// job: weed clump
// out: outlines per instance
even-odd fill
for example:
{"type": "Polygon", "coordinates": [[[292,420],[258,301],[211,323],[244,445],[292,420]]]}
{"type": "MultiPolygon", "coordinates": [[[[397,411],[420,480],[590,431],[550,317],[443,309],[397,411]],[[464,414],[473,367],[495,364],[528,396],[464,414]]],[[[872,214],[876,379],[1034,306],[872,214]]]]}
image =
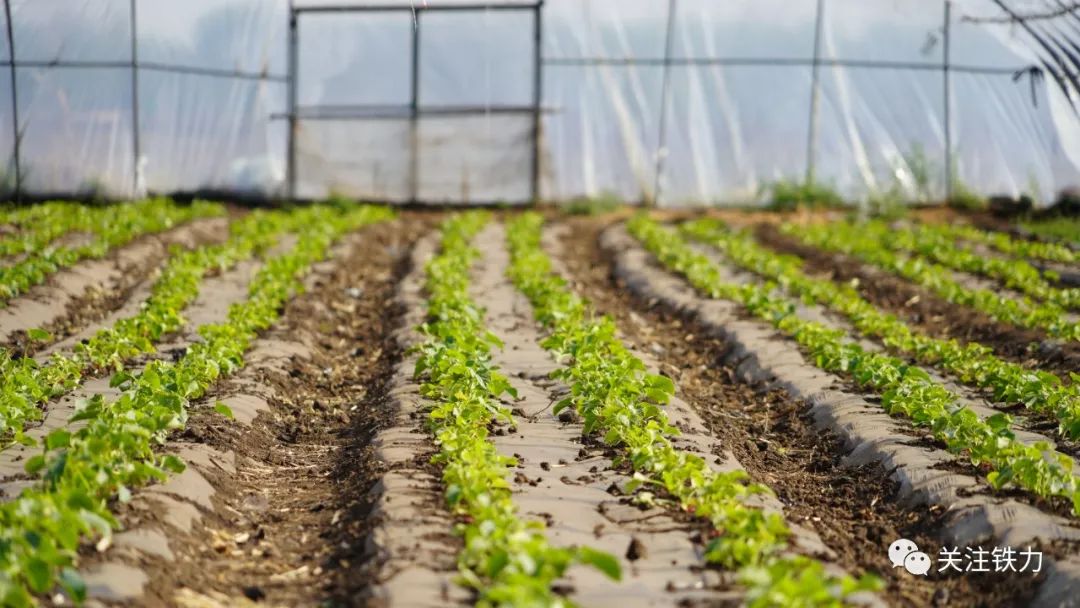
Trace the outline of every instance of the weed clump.
{"type": "Polygon", "coordinates": [[[781,179],[765,185],[764,190],[769,193],[770,200],[769,209],[780,211],[787,211],[799,209],[829,209],[842,208],[846,206],[845,202],[839,193],[830,185],[813,180],[781,179]]]}
{"type": "Polygon", "coordinates": [[[623,204],[622,200],[614,193],[605,191],[595,196],[586,196],[576,197],[568,203],[565,208],[566,212],[572,215],[580,215],[595,216],[613,212],[619,209],[623,204]]]}

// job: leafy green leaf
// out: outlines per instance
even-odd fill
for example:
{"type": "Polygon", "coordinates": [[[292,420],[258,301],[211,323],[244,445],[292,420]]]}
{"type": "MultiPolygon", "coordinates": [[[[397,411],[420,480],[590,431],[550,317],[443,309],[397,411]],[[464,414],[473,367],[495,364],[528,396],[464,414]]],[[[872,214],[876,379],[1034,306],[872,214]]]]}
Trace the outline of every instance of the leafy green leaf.
{"type": "Polygon", "coordinates": [[[55,450],[63,447],[67,447],[70,445],[71,433],[63,428],[59,428],[49,433],[46,437],[46,450],[55,450]]]}
{"type": "Polygon", "coordinates": [[[29,474],[34,475],[41,471],[45,466],[47,462],[45,454],[36,454],[27,460],[24,466],[25,471],[29,474]]]}
{"type": "Polygon", "coordinates": [[[584,564],[593,566],[612,580],[619,581],[622,579],[622,572],[621,567],[618,561],[615,557],[608,553],[596,550],[586,546],[582,546],[577,549],[577,556],[580,562],[584,564]]]}
{"type": "Polygon", "coordinates": [[[234,415],[232,410],[229,406],[219,400],[214,406],[214,411],[223,416],[229,419],[233,419],[234,415]]]}
{"type": "Polygon", "coordinates": [[[113,375],[110,380],[110,387],[113,388],[119,387],[134,380],[134,377],[129,373],[124,370],[113,375]]]}
{"type": "Polygon", "coordinates": [[[162,459],[161,465],[164,469],[177,474],[181,473],[186,469],[186,465],[181,459],[176,456],[171,454],[167,454],[162,459]]]}
{"type": "Polygon", "coordinates": [[[553,414],[557,416],[561,412],[568,407],[572,406],[572,402],[571,398],[564,398],[556,403],[553,409],[553,414]]]}
{"type": "Polygon", "coordinates": [[[38,328],[32,328],[26,331],[30,340],[36,342],[44,342],[52,340],[52,335],[48,331],[38,328]]]}
{"type": "Polygon", "coordinates": [[[48,563],[39,558],[32,557],[25,562],[23,572],[32,591],[39,594],[44,593],[49,590],[51,582],[51,569],[48,563]]]}

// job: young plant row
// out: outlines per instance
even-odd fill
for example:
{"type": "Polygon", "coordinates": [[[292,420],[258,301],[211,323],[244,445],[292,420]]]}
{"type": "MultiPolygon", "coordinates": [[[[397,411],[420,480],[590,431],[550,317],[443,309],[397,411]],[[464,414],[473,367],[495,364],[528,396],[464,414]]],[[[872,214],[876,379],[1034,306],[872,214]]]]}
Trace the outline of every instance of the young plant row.
{"type": "Polygon", "coordinates": [[[553,414],[572,406],[584,420],[584,433],[601,435],[606,444],[618,448],[635,472],[631,490],[644,484],[657,487],[676,499],[685,511],[710,521],[716,531],[706,550],[705,559],[726,568],[738,570],[751,606],[836,606],[852,593],[878,588],[878,580],[869,576],[858,579],[827,574],[822,563],[807,557],[785,554],[791,532],[780,515],[746,504],[750,495],[770,492],[766,487],[749,481],[745,471],[714,472],[702,457],[674,448],[671,438],[679,434],[663,409],[675,392],[675,385],[669,378],[648,373],[644,363],[632,354],[616,336],[616,326],[610,317],[594,315],[589,304],[569,288],[564,280],[552,271],[551,262],[539,245],[543,218],[531,213],[520,216],[509,225],[508,240],[511,256],[510,278],[533,304],[537,320],[551,332],[541,344],[565,363],[553,376],[567,383],[572,393],[556,405],[553,414]]]}
{"type": "Polygon", "coordinates": [[[1058,216],[1041,219],[1032,219],[1019,221],[1019,226],[1023,231],[1048,241],[1071,249],[1075,256],[1080,256],[1080,217],[1058,216]]]}
{"type": "Polygon", "coordinates": [[[814,365],[826,371],[848,375],[857,385],[880,394],[883,408],[891,415],[904,415],[917,425],[926,428],[952,452],[963,456],[980,469],[990,469],[986,479],[994,489],[1014,485],[1045,499],[1062,498],[1068,501],[1074,514],[1080,515],[1080,479],[1073,473],[1074,463],[1069,456],[1056,452],[1046,441],[1027,445],[1017,440],[1011,428],[1013,418],[1001,412],[984,420],[959,402],[957,395],[931,379],[924,370],[897,358],[867,351],[848,339],[844,331],[798,317],[792,300],[777,293],[773,283],[739,285],[725,281],[716,266],[703,254],[690,247],[676,231],[663,227],[643,216],[630,220],[629,229],[665,266],[681,274],[694,286],[709,296],[741,303],[750,313],[770,323],[803,347],[814,365]]]}
{"type": "Polygon", "coordinates": [[[1052,304],[1035,302],[1028,298],[1018,299],[1003,296],[992,290],[966,287],[957,282],[949,269],[916,256],[903,255],[891,250],[884,244],[882,235],[869,233],[861,224],[834,222],[826,224],[803,226],[786,224],[781,227],[782,232],[800,239],[804,243],[829,251],[841,252],[910,280],[930,290],[949,302],[969,306],[985,313],[997,320],[1022,327],[1045,330],[1051,336],[1071,340],[1080,340],[1080,323],[1068,321],[1060,307],[1052,304]]]}
{"type": "Polygon", "coordinates": [[[884,245],[892,250],[915,253],[951,269],[989,277],[1001,282],[1005,285],[1035,299],[1067,309],[1080,309],[1080,288],[1060,288],[1050,284],[1036,268],[1024,260],[982,255],[960,243],[951,235],[952,229],[935,225],[917,225],[912,228],[899,228],[880,221],[870,221],[860,225],[867,235],[879,238],[884,245]]]}
{"type": "Polygon", "coordinates": [[[963,383],[992,391],[996,402],[1021,405],[1031,410],[1052,415],[1059,421],[1059,431],[1073,440],[1080,438],[1080,375],[1071,374],[1072,384],[1066,386],[1059,377],[1049,372],[1029,369],[994,356],[990,348],[975,342],[960,344],[956,339],[942,340],[912,330],[895,315],[884,313],[862,297],[854,286],[808,276],[802,269],[803,263],[799,257],[778,254],[756,243],[751,235],[728,230],[721,221],[699,220],[681,225],[684,234],[714,246],[736,265],[777,283],[791,294],[817,303],[845,316],[861,334],[879,339],[888,349],[913,357],[921,363],[935,366],[952,374],[963,383]]]}
{"type": "Polygon", "coordinates": [[[74,231],[93,231],[101,224],[97,220],[107,214],[109,208],[71,204],[60,207],[42,207],[51,211],[42,214],[32,223],[23,223],[17,232],[0,238],[0,262],[3,257],[21,254],[31,254],[43,249],[50,243],[59,237],[74,231]]]}
{"type": "Polygon", "coordinates": [[[0,204],[0,225],[26,228],[45,220],[56,217],[57,215],[70,212],[74,207],[82,207],[98,209],[102,209],[105,205],[84,205],[78,202],[61,200],[53,200],[26,205],[0,204]]]}
{"type": "Polygon", "coordinates": [[[120,372],[111,381],[124,392],[109,402],[100,394],[82,405],[72,420],[85,423],[76,432],[61,427],[47,435],[42,452],[27,460],[25,471],[37,481],[14,499],[0,505],[0,605],[18,607],[35,605],[35,596],[52,592],[58,584],[74,601],[81,602],[87,590],[75,569],[80,544],[97,539],[106,544],[117,523],[109,508],[113,501],[127,502],[133,488],[165,479],[169,472],[183,471],[184,463],[174,455],[160,450],[169,434],[185,427],[189,404],[203,396],[215,380],[234,373],[244,365],[244,354],[259,332],[271,326],[288,299],[303,289],[303,278],[313,263],[325,258],[331,244],[345,232],[390,216],[386,209],[358,207],[343,211],[322,208],[313,210],[293,249],[268,260],[252,280],[246,300],[231,307],[226,322],[199,327],[203,341],[192,344],[180,360],[153,360],[138,376],[120,372]]]}
{"type": "Polygon", "coordinates": [[[160,232],[182,223],[196,219],[219,216],[224,213],[224,208],[219,204],[197,201],[189,205],[177,205],[166,199],[154,199],[143,202],[109,206],[99,213],[88,228],[95,236],[87,245],[48,247],[32,253],[24,259],[12,265],[0,268],[0,305],[10,299],[45,281],[48,276],[83,259],[94,259],[103,257],[113,248],[124,245],[141,235],[160,232]]]}
{"type": "Polygon", "coordinates": [[[490,217],[485,213],[475,212],[450,217],[442,226],[441,253],[427,265],[428,319],[419,329],[428,339],[417,348],[416,376],[423,378],[421,393],[436,403],[427,418],[439,450],[433,461],[441,466],[446,500],[452,511],[462,519],[456,530],[465,542],[458,561],[463,583],[477,592],[479,606],[561,606],[569,603],[550,588],[573,563],[589,563],[616,580],[622,575],[614,557],[587,547],[561,548],[549,545],[541,522],[527,522],[518,515],[512,499],[508,477],[517,459],[500,455],[488,437],[490,427],[496,423],[514,424],[509,410],[498,401],[503,394],[516,398],[516,391],[492,363],[490,348],[502,348],[500,340],[483,326],[484,311],[473,302],[468,294],[470,268],[478,252],[469,243],[490,217]]]}
{"type": "Polygon", "coordinates": [[[231,236],[226,242],[190,250],[173,249],[171,257],[151,289],[151,294],[135,315],[118,320],[113,326],[100,329],[94,336],[76,345],[71,353],[55,353],[42,365],[31,357],[14,357],[4,349],[0,349],[0,440],[13,440],[30,445],[30,438],[23,435],[24,424],[41,418],[41,405],[70,391],[79,385],[85,374],[101,373],[108,370],[121,371],[125,363],[137,356],[154,352],[154,346],[163,336],[181,329],[186,322],[181,313],[198,295],[203,277],[210,271],[228,268],[273,246],[283,231],[295,231],[314,219],[315,210],[302,210],[293,212],[277,211],[272,212],[254,211],[230,226],[231,236]]]}
{"type": "Polygon", "coordinates": [[[1064,263],[1075,263],[1080,262],[1080,252],[1075,251],[1069,247],[1058,243],[1043,242],[1014,238],[1005,233],[992,231],[985,231],[970,226],[950,224],[934,224],[933,229],[943,235],[975,243],[987,245],[1001,252],[1016,257],[1064,263]]]}

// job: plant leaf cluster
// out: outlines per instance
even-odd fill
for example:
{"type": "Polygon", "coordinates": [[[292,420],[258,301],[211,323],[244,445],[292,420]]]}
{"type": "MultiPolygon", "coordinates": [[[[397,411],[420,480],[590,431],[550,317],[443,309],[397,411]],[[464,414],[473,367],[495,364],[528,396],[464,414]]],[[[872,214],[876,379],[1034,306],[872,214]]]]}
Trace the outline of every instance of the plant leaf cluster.
{"type": "MultiPolygon", "coordinates": [[[[142,235],[161,232],[179,224],[196,219],[223,215],[225,210],[220,204],[198,201],[188,205],[178,205],[165,198],[157,198],[135,203],[112,205],[88,213],[91,221],[81,227],[94,235],[89,243],[71,246],[48,246],[32,251],[22,260],[0,268],[0,305],[42,283],[52,274],[81,260],[103,258],[111,249],[125,244],[142,235]]],[[[55,216],[46,213],[41,217],[32,214],[35,223],[53,221],[72,210],[68,207],[56,207],[55,216]]]]}
{"type": "Polygon", "coordinates": [[[1002,232],[981,230],[971,226],[959,224],[934,224],[933,229],[943,235],[976,243],[987,245],[1003,253],[1016,257],[1064,263],[1075,263],[1080,262],[1080,253],[1067,246],[1060,243],[1033,241],[1014,237],[1002,232]]]}
{"type": "Polygon", "coordinates": [[[129,501],[133,488],[165,479],[168,474],[182,471],[185,465],[176,455],[160,450],[169,434],[185,428],[189,404],[203,396],[214,382],[244,366],[244,354],[258,333],[274,323],[288,299],[303,290],[303,278],[313,264],[325,258],[331,244],[345,232],[392,216],[388,209],[360,206],[344,211],[319,206],[298,210],[304,225],[293,248],[268,260],[251,281],[247,299],[232,306],[224,323],[202,325],[198,331],[203,340],[192,344],[179,360],[155,359],[136,375],[120,372],[112,380],[123,392],[111,401],[100,394],[80,405],[72,420],[79,429],[60,428],[47,435],[41,452],[26,461],[26,472],[34,482],[11,501],[0,504],[0,605],[18,607],[35,605],[35,597],[52,592],[58,586],[77,603],[85,599],[86,589],[75,568],[82,543],[110,536],[118,524],[111,511],[116,502],[129,501]]]}
{"type": "Polygon", "coordinates": [[[573,563],[589,564],[616,581],[622,576],[619,562],[611,555],[586,547],[559,548],[548,544],[542,522],[527,522],[518,515],[512,499],[508,477],[517,459],[500,455],[488,437],[491,426],[500,423],[513,425],[512,413],[498,401],[504,395],[516,398],[516,392],[492,362],[491,349],[503,346],[497,337],[484,327],[484,312],[469,296],[469,270],[478,253],[469,243],[490,218],[487,213],[473,212],[453,216],[442,224],[441,252],[426,265],[428,319],[419,329],[428,339],[415,350],[419,355],[414,372],[422,379],[421,394],[436,403],[427,417],[439,451],[432,460],[441,466],[446,502],[460,520],[456,530],[465,542],[458,559],[461,583],[477,591],[479,606],[570,606],[570,602],[551,588],[573,563]]]}
{"type": "Polygon", "coordinates": [[[969,306],[985,313],[997,320],[1022,327],[1043,330],[1052,336],[1069,340],[1080,340],[1080,324],[1069,320],[1060,307],[1054,304],[1034,301],[1026,297],[1022,299],[1011,298],[989,289],[967,287],[957,282],[951,269],[918,256],[910,256],[893,251],[883,242],[899,236],[890,231],[887,235],[873,233],[860,223],[835,222],[826,224],[800,226],[785,224],[780,228],[785,233],[798,238],[804,243],[829,251],[850,255],[864,262],[894,273],[928,289],[949,302],[969,306]]]}
{"type": "Polygon", "coordinates": [[[992,349],[976,342],[962,344],[954,339],[943,340],[912,330],[894,315],[883,312],[861,296],[855,285],[814,278],[802,271],[802,260],[798,257],[778,254],[756,243],[749,234],[728,230],[721,222],[714,220],[698,220],[681,225],[684,234],[713,246],[734,264],[774,282],[790,294],[827,307],[847,318],[862,335],[878,338],[889,349],[915,358],[920,363],[937,367],[950,373],[965,384],[992,391],[995,402],[1021,405],[1033,411],[1048,413],[1059,420],[1059,432],[1073,439],[1080,438],[1080,376],[1073,375],[1071,384],[1067,385],[1057,376],[1048,372],[1030,369],[994,356],[992,349]]]}
{"type": "Polygon", "coordinates": [[[282,233],[296,231],[311,219],[310,214],[260,210],[248,214],[230,225],[230,238],[222,244],[207,245],[190,251],[175,246],[167,263],[151,288],[151,293],[138,312],[96,332],[92,337],[76,345],[70,354],[56,353],[41,365],[32,357],[16,357],[4,349],[0,349],[0,438],[29,444],[31,440],[22,433],[25,423],[41,419],[41,404],[70,392],[87,376],[111,371],[120,373],[125,363],[140,355],[155,353],[154,345],[164,336],[181,329],[186,322],[181,312],[199,295],[201,281],[207,273],[227,269],[272,247],[282,233]]]}
{"type": "Polygon", "coordinates": [[[1074,473],[1074,459],[1055,451],[1047,442],[1022,443],[1011,429],[1013,419],[1008,414],[998,413],[984,420],[959,402],[958,396],[933,379],[921,368],[894,357],[867,351],[847,337],[843,330],[800,318],[794,301],[778,293],[774,283],[740,285],[726,281],[708,257],[693,248],[675,231],[639,215],[629,222],[629,229],[663,265],[681,274],[695,287],[711,297],[741,303],[751,314],[767,321],[802,346],[812,363],[823,370],[846,375],[861,387],[872,390],[881,396],[883,408],[891,415],[907,417],[916,425],[927,429],[954,454],[960,455],[981,470],[988,471],[987,480],[996,489],[1014,485],[1044,499],[1062,498],[1069,502],[1073,514],[1080,515],[1080,479],[1074,473]]]}
{"type": "Polygon", "coordinates": [[[55,201],[43,203],[30,208],[34,210],[33,214],[27,213],[13,214],[6,223],[17,230],[0,238],[0,257],[34,253],[45,248],[57,238],[74,231],[91,231],[100,224],[99,218],[105,214],[106,208],[55,201]]]}
{"type": "Polygon", "coordinates": [[[965,244],[957,242],[951,227],[940,225],[921,224],[910,228],[891,226],[882,222],[867,222],[860,225],[871,235],[883,237],[881,242],[891,250],[917,254],[951,269],[984,276],[999,281],[1009,288],[1017,290],[1034,299],[1065,309],[1080,310],[1080,288],[1063,288],[1052,285],[1047,279],[1056,280],[1057,276],[1052,272],[1045,278],[1034,266],[1022,259],[988,256],[978,253],[965,244]]]}
{"type": "Polygon", "coordinates": [[[771,492],[765,485],[750,483],[746,471],[715,472],[701,456],[676,448],[671,441],[680,433],[663,410],[677,389],[670,378],[649,373],[644,365],[617,337],[617,328],[611,317],[595,315],[588,303],[569,288],[565,280],[552,271],[552,263],[540,246],[543,217],[529,212],[509,223],[508,239],[511,256],[510,278],[532,303],[537,320],[551,332],[542,344],[565,364],[552,375],[568,384],[571,394],[556,405],[556,410],[573,407],[584,421],[584,433],[600,435],[605,443],[620,450],[622,457],[634,470],[634,482],[627,488],[657,487],[675,498],[684,510],[710,522],[715,531],[704,556],[709,562],[737,571],[747,588],[750,606],[838,606],[852,593],[879,588],[879,580],[869,575],[858,579],[826,573],[822,564],[812,559],[786,553],[791,532],[779,513],[768,513],[748,502],[753,495],[771,492]]]}

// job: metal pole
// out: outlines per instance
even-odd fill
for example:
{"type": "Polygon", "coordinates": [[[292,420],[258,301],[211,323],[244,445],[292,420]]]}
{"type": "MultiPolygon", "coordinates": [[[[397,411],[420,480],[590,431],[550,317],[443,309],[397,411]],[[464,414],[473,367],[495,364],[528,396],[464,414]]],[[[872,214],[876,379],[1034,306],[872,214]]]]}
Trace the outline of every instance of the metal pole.
{"type": "Polygon", "coordinates": [[[288,115],[287,158],[287,197],[289,201],[295,201],[297,180],[296,169],[296,143],[297,119],[298,61],[298,16],[292,1],[289,1],[289,31],[287,67],[288,89],[287,97],[288,115]]]}
{"type": "Polygon", "coordinates": [[[541,106],[542,102],[542,83],[543,79],[542,66],[542,14],[543,0],[536,5],[534,12],[534,71],[533,94],[533,156],[531,160],[531,198],[534,205],[539,202],[540,191],[541,134],[542,120],[541,106]]]}
{"type": "Polygon", "coordinates": [[[22,191],[20,159],[21,136],[19,128],[19,113],[17,92],[15,63],[16,63],[10,0],[4,0],[9,57],[11,61],[10,72],[12,115],[14,167],[15,171],[15,196],[17,202],[21,202],[22,191]]]}
{"type": "Polygon", "coordinates": [[[812,75],[807,153],[805,182],[809,185],[815,181],[815,160],[819,126],[820,80],[821,48],[823,33],[824,22],[825,0],[817,0],[813,57],[812,64],[812,75]]]}
{"type": "Polygon", "coordinates": [[[419,81],[420,59],[420,25],[423,12],[419,11],[414,14],[414,26],[412,36],[412,61],[410,111],[410,203],[417,203],[419,196],[419,135],[418,130],[419,108],[419,81]]]}
{"type": "Polygon", "coordinates": [[[950,38],[951,24],[951,0],[946,0],[944,4],[943,53],[943,85],[945,156],[945,186],[946,202],[951,201],[953,194],[953,154],[951,116],[951,106],[952,90],[950,60],[951,50],[950,38]]]}
{"type": "Polygon", "coordinates": [[[130,0],[130,9],[131,32],[130,41],[131,50],[132,124],[133,164],[132,198],[139,196],[139,172],[141,153],[141,148],[139,122],[140,113],[139,106],[138,56],[137,31],[137,0],[130,0]]]}
{"type": "Polygon", "coordinates": [[[662,72],[662,88],[661,92],[658,141],[657,153],[655,161],[654,187],[652,200],[645,199],[647,204],[654,207],[659,206],[662,193],[662,182],[667,152],[667,107],[670,94],[670,73],[672,50],[674,39],[673,33],[676,11],[676,0],[669,0],[668,7],[664,57],[662,72]]]}

